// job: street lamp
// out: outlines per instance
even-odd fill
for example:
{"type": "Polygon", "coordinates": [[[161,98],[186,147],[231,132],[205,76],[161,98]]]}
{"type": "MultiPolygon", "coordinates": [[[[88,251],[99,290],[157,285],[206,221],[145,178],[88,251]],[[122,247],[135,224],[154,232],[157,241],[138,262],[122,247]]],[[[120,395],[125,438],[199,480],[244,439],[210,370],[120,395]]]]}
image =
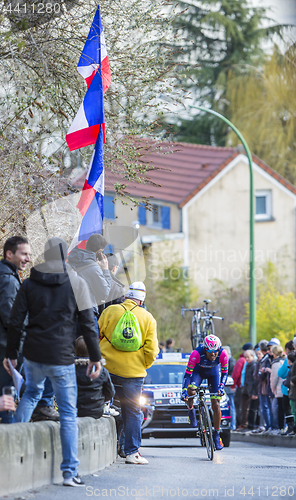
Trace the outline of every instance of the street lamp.
{"type": "Polygon", "coordinates": [[[188,107],[197,109],[214,115],[221,119],[230,126],[239,138],[243,145],[249,162],[250,180],[250,261],[249,265],[250,269],[249,302],[250,304],[249,318],[250,330],[250,341],[254,347],[256,343],[256,293],[255,272],[254,249],[254,198],[253,175],[252,158],[250,150],[244,138],[237,128],[225,117],[216,111],[199,106],[193,106],[191,105],[188,107]]]}
{"type": "Polygon", "coordinates": [[[138,220],[134,221],[132,223],[133,228],[137,231],[136,236],[134,239],[133,245],[134,249],[133,254],[134,252],[134,280],[132,281],[138,281],[139,279],[139,268],[137,254],[138,233],[139,227],[140,229],[140,224],[138,220]]]}

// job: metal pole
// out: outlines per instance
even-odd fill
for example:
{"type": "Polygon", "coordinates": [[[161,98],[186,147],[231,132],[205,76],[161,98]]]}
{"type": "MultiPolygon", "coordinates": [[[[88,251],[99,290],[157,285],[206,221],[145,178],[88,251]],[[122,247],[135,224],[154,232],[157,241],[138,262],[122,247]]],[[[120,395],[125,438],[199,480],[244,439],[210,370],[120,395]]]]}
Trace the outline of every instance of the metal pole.
{"type": "Polygon", "coordinates": [[[250,174],[250,264],[249,262],[250,270],[249,302],[250,303],[249,316],[249,322],[250,328],[249,333],[250,337],[250,341],[254,347],[256,343],[256,291],[255,272],[254,249],[254,197],[253,176],[252,157],[248,145],[240,132],[230,121],[218,112],[199,106],[190,106],[188,107],[197,109],[214,115],[221,119],[230,126],[237,135],[242,143],[248,159],[250,174]]]}

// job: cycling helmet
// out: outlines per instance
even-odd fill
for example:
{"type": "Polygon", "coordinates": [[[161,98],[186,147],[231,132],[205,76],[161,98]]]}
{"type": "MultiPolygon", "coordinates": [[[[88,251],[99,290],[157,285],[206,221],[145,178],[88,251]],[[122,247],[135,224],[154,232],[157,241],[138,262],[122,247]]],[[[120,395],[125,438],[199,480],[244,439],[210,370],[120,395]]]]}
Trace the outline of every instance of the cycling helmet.
{"type": "Polygon", "coordinates": [[[206,336],[203,342],[203,346],[204,350],[210,353],[217,352],[220,350],[221,346],[222,346],[221,341],[218,337],[212,334],[211,334],[207,336],[206,336]]]}

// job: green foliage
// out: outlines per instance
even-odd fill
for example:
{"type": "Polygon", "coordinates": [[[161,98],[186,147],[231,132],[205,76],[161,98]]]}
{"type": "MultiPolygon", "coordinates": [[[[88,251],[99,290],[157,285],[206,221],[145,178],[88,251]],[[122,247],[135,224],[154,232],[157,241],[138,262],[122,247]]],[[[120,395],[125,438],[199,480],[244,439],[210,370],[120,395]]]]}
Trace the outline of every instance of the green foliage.
{"type": "MultiPolygon", "coordinates": [[[[240,130],[247,142],[252,152],[295,185],[296,181],[296,61],[296,42],[289,48],[283,56],[279,51],[276,46],[272,55],[261,68],[249,68],[249,74],[238,76],[230,72],[228,76],[228,82],[227,97],[230,103],[231,119],[240,130]]],[[[230,133],[228,139],[228,145],[237,145],[238,139],[235,134],[230,133]]]]}
{"type": "Polygon", "coordinates": [[[197,289],[190,285],[185,270],[177,262],[167,267],[164,267],[162,277],[154,284],[150,283],[147,287],[147,297],[146,302],[148,310],[151,312],[157,321],[158,336],[159,340],[165,340],[173,337],[176,341],[176,347],[185,349],[183,351],[191,351],[190,336],[190,329],[191,319],[190,314],[184,321],[181,316],[181,307],[193,307],[196,303],[198,294],[197,289]]]}
{"type": "MultiPolygon", "coordinates": [[[[276,33],[280,34],[282,27],[278,25],[267,28],[262,27],[263,23],[269,21],[269,26],[272,22],[267,16],[266,9],[254,6],[246,0],[211,0],[205,1],[185,0],[179,3],[183,11],[181,16],[176,18],[174,25],[178,33],[182,35],[182,41],[174,45],[177,61],[182,62],[186,69],[179,78],[179,85],[191,90],[191,104],[198,103],[216,110],[229,118],[229,103],[226,96],[228,76],[230,71],[237,75],[246,73],[248,65],[258,66],[264,59],[263,42],[269,39],[272,34],[276,33]]],[[[173,129],[178,140],[203,144],[224,146],[228,130],[227,125],[210,116],[194,112],[195,116],[189,119],[183,119],[176,123],[175,119],[173,129]]]]}

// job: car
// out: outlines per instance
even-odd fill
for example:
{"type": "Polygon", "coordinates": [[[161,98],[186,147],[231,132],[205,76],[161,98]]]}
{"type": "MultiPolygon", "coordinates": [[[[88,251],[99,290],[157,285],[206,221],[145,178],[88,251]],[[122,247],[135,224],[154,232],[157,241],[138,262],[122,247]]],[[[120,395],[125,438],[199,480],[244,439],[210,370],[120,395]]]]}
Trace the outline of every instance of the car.
{"type": "MultiPolygon", "coordinates": [[[[185,371],[190,354],[181,352],[176,352],[172,353],[163,353],[158,355],[154,363],[147,371],[147,375],[144,380],[143,390],[141,397],[141,405],[143,414],[142,433],[142,437],[191,437],[197,435],[197,430],[189,426],[187,407],[185,403],[181,400],[182,384],[185,371]]],[[[224,390],[220,403],[222,417],[221,422],[221,436],[224,446],[228,447],[230,443],[230,423],[231,419],[230,414],[229,399],[224,390]]],[[[206,379],[201,383],[205,389],[206,401],[212,415],[210,396],[206,379]]],[[[228,376],[227,385],[233,385],[233,379],[228,376]]]]}

